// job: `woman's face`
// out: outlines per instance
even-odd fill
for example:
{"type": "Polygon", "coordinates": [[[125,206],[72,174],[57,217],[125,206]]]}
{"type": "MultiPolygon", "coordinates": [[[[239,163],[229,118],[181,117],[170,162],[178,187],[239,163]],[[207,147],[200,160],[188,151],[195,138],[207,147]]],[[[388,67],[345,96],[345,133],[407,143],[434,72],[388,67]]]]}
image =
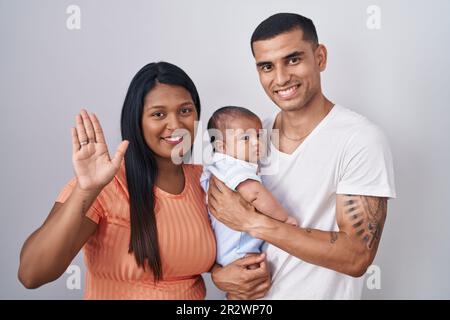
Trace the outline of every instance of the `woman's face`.
{"type": "Polygon", "coordinates": [[[147,94],[144,100],[144,105],[142,117],[142,127],[145,140],[148,146],[155,154],[158,158],[166,160],[184,155],[192,146],[195,134],[195,122],[198,118],[198,116],[194,103],[190,94],[185,88],[180,86],[157,83],[153,89],[147,94]]]}

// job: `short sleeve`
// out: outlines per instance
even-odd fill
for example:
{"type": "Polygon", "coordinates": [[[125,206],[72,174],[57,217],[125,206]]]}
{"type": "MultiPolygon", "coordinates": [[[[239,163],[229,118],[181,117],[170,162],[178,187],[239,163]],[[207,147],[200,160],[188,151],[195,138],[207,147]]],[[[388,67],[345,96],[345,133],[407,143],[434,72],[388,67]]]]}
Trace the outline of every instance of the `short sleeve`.
{"type": "MultiPolygon", "coordinates": [[[[99,196],[93,203],[86,214],[86,216],[94,222],[98,224],[100,220],[104,215],[104,209],[99,200],[100,196],[99,196]]],[[[68,198],[72,192],[76,185],[76,177],[73,177],[63,188],[60,192],[58,196],[55,201],[57,202],[64,203],[68,198]]]]}
{"type": "Polygon", "coordinates": [[[225,177],[225,181],[223,181],[229,188],[235,191],[239,184],[247,180],[253,180],[257,181],[261,183],[261,178],[255,173],[245,170],[230,170],[226,175],[225,177]]]}
{"type": "Polygon", "coordinates": [[[336,194],[343,194],[364,195],[382,197],[395,198],[396,196],[392,155],[386,138],[379,128],[371,124],[367,124],[355,131],[347,143],[341,161],[337,190],[336,194]]]}

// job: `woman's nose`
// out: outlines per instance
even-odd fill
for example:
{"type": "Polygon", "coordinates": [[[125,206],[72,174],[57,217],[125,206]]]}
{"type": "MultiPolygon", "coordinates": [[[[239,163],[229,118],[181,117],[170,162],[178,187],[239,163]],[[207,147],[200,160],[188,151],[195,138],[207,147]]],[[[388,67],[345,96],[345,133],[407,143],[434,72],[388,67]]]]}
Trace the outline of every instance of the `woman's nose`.
{"type": "Polygon", "coordinates": [[[175,130],[181,127],[181,123],[177,115],[175,114],[171,114],[166,118],[167,124],[166,122],[167,129],[174,130],[175,130]]]}

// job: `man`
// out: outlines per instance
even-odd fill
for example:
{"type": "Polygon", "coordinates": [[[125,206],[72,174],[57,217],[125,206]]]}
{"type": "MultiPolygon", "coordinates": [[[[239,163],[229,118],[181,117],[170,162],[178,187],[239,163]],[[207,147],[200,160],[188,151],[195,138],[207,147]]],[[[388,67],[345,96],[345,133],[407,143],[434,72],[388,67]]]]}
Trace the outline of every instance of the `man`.
{"type": "Polygon", "coordinates": [[[326,69],[327,53],[325,46],[319,43],[313,21],[297,14],[280,13],[269,17],[258,26],[252,35],[251,44],[261,84],[269,97],[280,109],[279,113],[264,124],[269,133],[277,128],[280,140],[269,145],[268,164],[262,170],[276,172],[262,177],[264,185],[274,194],[286,210],[299,221],[299,227],[285,224],[258,213],[251,205],[217,179],[212,179],[208,195],[210,210],[215,217],[230,227],[267,241],[266,254],[272,276],[272,283],[268,292],[268,269],[264,261],[264,255],[252,258],[260,262],[259,274],[248,275],[243,271],[240,279],[236,277],[236,269],[242,261],[237,261],[233,266],[215,267],[212,274],[214,282],[232,298],[260,298],[265,294],[266,299],[360,299],[362,290],[364,274],[373,261],[379,244],[387,212],[387,199],[395,197],[392,157],[386,140],[380,130],[365,118],[348,109],[333,103],[324,96],[321,88],[320,73],[326,69]]]}

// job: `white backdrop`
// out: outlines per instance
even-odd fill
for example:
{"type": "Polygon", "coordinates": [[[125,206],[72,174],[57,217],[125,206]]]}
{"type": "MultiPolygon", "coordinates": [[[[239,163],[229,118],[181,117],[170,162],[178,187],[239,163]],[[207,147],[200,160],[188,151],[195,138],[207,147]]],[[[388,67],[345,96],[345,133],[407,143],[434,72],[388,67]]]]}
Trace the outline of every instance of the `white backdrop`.
{"type": "MultiPolygon", "coordinates": [[[[315,23],[320,41],[327,46],[329,54],[328,67],[322,78],[324,94],[333,101],[361,113],[382,127],[389,138],[394,156],[398,199],[390,202],[387,222],[375,263],[379,268],[371,275],[366,275],[368,284],[362,297],[372,299],[411,298],[450,298],[450,245],[448,197],[450,189],[449,112],[449,23],[450,1],[386,1],[379,0],[317,1],[214,1],[74,0],[50,1],[0,0],[0,65],[1,219],[0,234],[1,248],[0,299],[77,299],[82,297],[82,289],[70,289],[76,273],[63,275],[59,280],[35,290],[25,290],[16,279],[20,248],[27,236],[43,222],[59,191],[72,175],[70,133],[75,115],[82,106],[96,112],[101,120],[111,149],[115,149],[120,139],[120,111],[129,82],[138,69],[149,62],[163,60],[177,64],[189,74],[197,85],[203,105],[202,119],[205,123],[214,110],[220,106],[234,104],[248,107],[264,118],[277,110],[260,86],[249,46],[251,33],[262,20],[275,12],[296,12],[311,18],[315,23]],[[70,29],[73,15],[65,12],[71,4],[80,8],[80,29],[70,29]],[[371,5],[377,5],[379,14],[369,10],[371,5]],[[375,282],[381,288],[372,288],[375,282]]],[[[206,276],[209,298],[222,298],[206,276]]],[[[84,278],[84,268],[81,254],[73,262],[84,278]]]]}

